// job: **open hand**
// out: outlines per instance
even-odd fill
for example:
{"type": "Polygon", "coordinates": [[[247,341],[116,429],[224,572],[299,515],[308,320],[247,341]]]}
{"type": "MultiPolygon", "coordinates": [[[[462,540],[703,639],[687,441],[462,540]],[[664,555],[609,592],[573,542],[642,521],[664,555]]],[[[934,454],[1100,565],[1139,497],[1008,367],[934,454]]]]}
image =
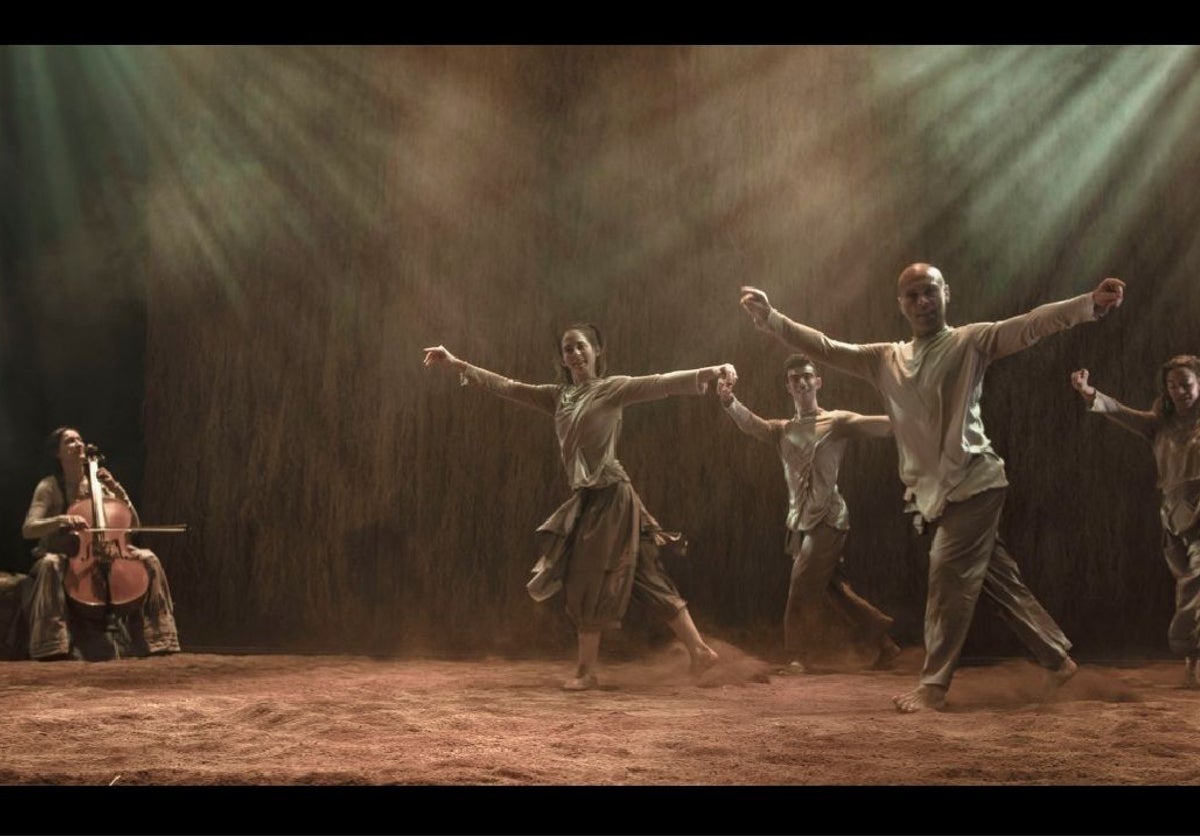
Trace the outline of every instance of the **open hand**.
{"type": "Polygon", "coordinates": [[[767,319],[772,309],[766,293],[756,288],[743,285],[740,289],[741,294],[740,305],[751,317],[756,327],[761,329],[766,327],[767,319]]]}
{"type": "Polygon", "coordinates": [[[434,347],[429,347],[424,349],[425,356],[423,362],[424,366],[428,367],[438,364],[447,364],[452,365],[460,361],[442,345],[434,347]]]}

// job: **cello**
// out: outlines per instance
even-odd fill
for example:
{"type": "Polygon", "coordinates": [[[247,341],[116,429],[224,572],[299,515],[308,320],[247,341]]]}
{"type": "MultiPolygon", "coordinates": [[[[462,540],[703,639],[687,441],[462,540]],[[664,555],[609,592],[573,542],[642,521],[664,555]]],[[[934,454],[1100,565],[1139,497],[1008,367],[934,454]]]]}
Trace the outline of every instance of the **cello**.
{"type": "Polygon", "coordinates": [[[87,527],[79,530],[77,547],[69,556],[64,585],[69,600],[84,616],[111,621],[117,615],[134,611],[141,606],[149,587],[149,576],[144,563],[134,556],[127,541],[127,534],[136,531],[181,532],[186,530],[186,525],[155,526],[134,526],[133,509],[127,501],[104,494],[99,475],[99,463],[104,458],[93,444],[86,448],[89,496],[78,500],[69,507],[67,513],[87,520],[87,527]]]}

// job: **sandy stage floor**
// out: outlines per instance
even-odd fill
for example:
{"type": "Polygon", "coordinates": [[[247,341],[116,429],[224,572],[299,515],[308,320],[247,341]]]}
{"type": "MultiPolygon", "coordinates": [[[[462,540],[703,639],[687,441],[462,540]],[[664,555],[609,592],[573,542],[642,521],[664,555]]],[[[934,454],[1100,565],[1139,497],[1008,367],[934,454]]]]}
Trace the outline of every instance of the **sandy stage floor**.
{"type": "Polygon", "coordinates": [[[575,694],[558,689],[571,662],[406,660],[345,656],[183,654],[161,658],[107,662],[0,662],[0,692],[4,717],[0,782],[10,786],[379,786],[923,786],[1193,786],[1200,782],[1200,693],[1179,689],[1182,667],[1170,661],[1123,667],[1086,663],[1053,703],[1038,703],[1039,668],[1018,660],[960,668],[946,713],[897,714],[889,698],[914,684],[921,651],[907,649],[891,672],[790,676],[718,642],[723,661],[696,684],[688,676],[683,650],[670,646],[637,661],[603,663],[601,690],[575,694]]]}

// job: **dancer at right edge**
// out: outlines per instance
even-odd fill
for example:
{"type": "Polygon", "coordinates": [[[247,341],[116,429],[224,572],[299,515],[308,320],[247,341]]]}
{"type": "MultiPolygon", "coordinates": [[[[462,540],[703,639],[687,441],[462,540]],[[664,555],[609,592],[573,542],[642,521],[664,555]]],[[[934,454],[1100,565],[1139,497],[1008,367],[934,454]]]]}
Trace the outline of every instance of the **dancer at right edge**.
{"type": "Polygon", "coordinates": [[[1168,644],[1173,653],[1184,657],[1184,688],[1200,690],[1200,357],[1181,354],[1170,359],[1160,367],[1157,379],[1159,394],[1149,411],[1136,410],[1099,391],[1089,383],[1089,370],[1081,369],[1071,373],[1071,383],[1092,410],[1150,442],[1156,462],[1161,500],[1160,515],[1163,528],[1163,551],[1169,569],[1176,582],[1175,611],[1168,628],[1168,644]]]}
{"type": "Polygon", "coordinates": [[[942,709],[980,594],[984,593],[1046,671],[1043,697],[1048,698],[1077,671],[1066,636],[1024,583],[1016,562],[1004,547],[997,530],[1007,489],[1003,460],[994,451],[983,427],[980,404],[984,375],[991,362],[1027,348],[1049,335],[1102,317],[1122,304],[1125,282],[1115,278],[1103,279],[1092,292],[1043,306],[1005,320],[950,327],[945,318],[951,290],[939,269],[925,262],[907,266],[897,280],[899,308],[913,330],[910,342],[845,344],[784,316],[772,307],[764,291],[743,285],[740,302],[758,328],[822,364],[868,380],[881,392],[897,444],[900,475],[909,509],[936,529],[931,543],[924,636],[926,655],[917,687],[892,699],[900,713],[942,709]]]}

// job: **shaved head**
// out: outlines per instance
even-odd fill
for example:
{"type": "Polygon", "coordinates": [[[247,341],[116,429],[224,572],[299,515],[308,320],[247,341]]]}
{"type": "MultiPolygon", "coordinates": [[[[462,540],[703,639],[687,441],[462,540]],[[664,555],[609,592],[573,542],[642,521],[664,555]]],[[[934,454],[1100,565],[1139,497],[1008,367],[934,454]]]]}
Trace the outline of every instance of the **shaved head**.
{"type": "Polygon", "coordinates": [[[927,278],[940,285],[945,285],[944,279],[939,269],[928,263],[919,262],[909,265],[900,275],[897,282],[897,289],[902,288],[906,283],[919,278],[927,278]]]}
{"type": "Polygon", "coordinates": [[[908,266],[898,277],[898,300],[901,312],[912,327],[914,338],[933,335],[946,327],[946,306],[950,299],[950,290],[939,269],[929,263],[915,263],[908,266]]]}

